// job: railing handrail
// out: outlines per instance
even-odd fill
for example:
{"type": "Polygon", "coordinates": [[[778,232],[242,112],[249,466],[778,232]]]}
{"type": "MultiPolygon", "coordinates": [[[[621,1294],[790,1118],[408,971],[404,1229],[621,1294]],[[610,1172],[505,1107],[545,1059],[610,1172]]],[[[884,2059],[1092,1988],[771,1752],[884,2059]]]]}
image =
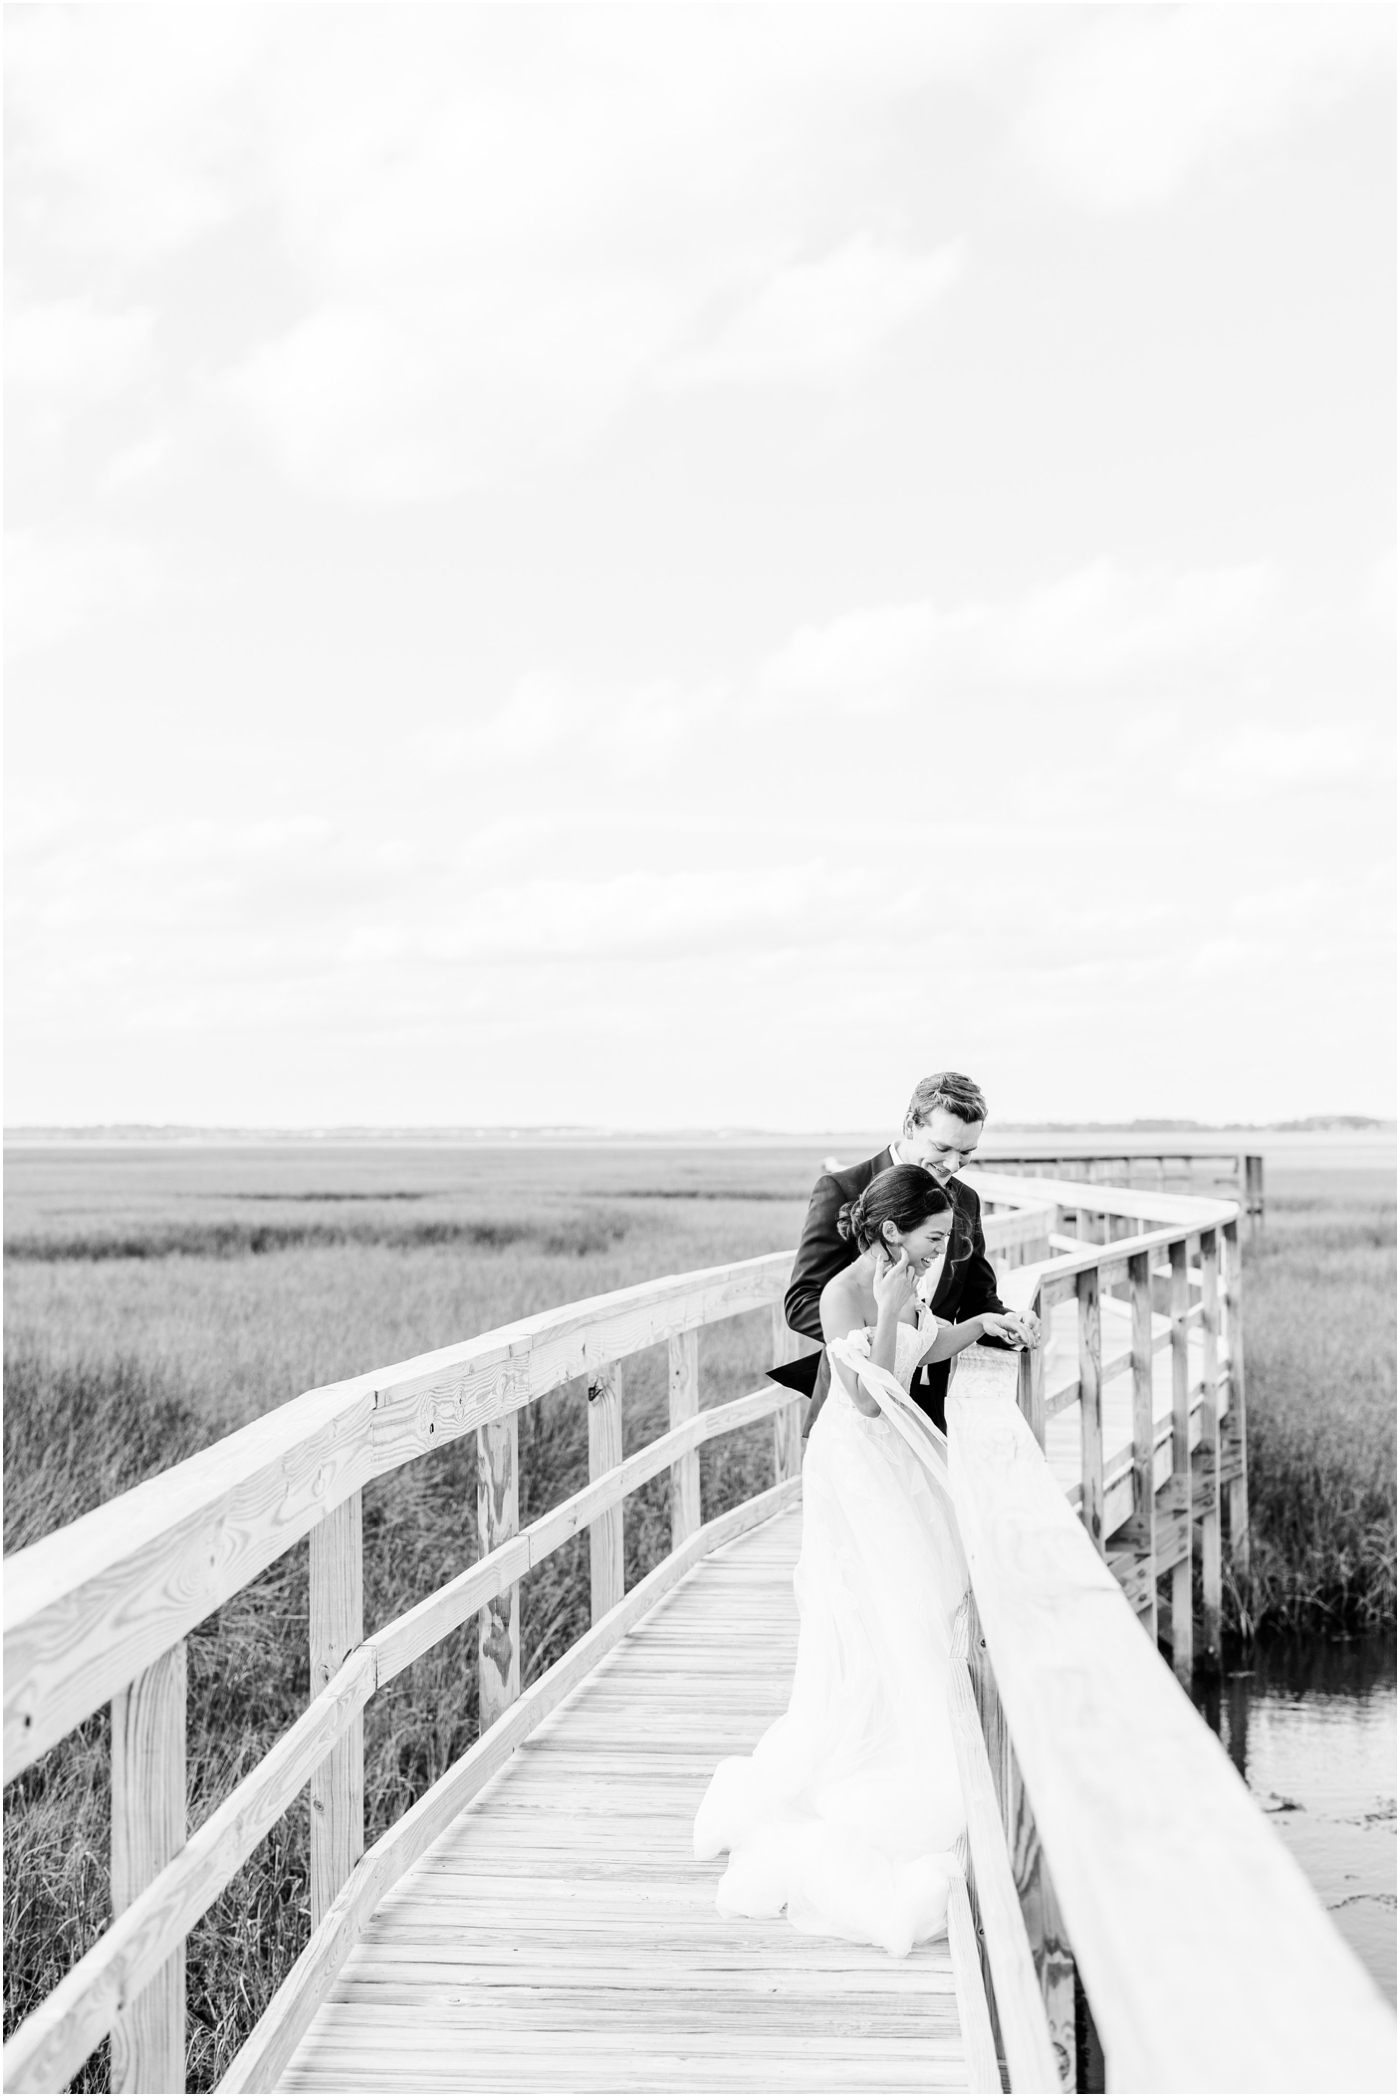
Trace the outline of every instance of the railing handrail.
{"type": "MultiPolygon", "coordinates": [[[[342,1737],[371,1696],[590,1522],[703,1442],[770,1417],[792,1400],[786,1389],[773,1386],[705,1410],[636,1452],[355,1646],[332,1679],[26,2021],[5,2048],[5,2087],[16,2091],[66,2082],[111,2027],[118,2002],[132,2000],[154,1977],[342,1737]]],[[[502,1722],[513,1746],[531,1714],[541,1718],[552,1706],[548,1697],[520,1700],[502,1722]]],[[[708,1527],[683,1563],[711,1549],[718,1533],[738,1533],[752,1500],[708,1527]]],[[[569,1648],[556,1669],[580,1651],[604,1651],[622,1633],[616,1612],[605,1635],[600,1625],[569,1648]]],[[[685,1567],[673,1551],[659,1564],[651,1586],[661,1590],[685,1567]]],[[[472,1749],[449,1774],[490,1761],[490,1754],[472,1749]]],[[[381,1871],[375,1879],[376,1898],[386,1889],[381,1871]]]]}
{"type": "MultiPolygon", "coordinates": [[[[6,1559],[4,1589],[4,1782],[8,1782],[369,1481],[492,1421],[503,1419],[563,1383],[715,1320],[780,1301],[794,1257],[790,1250],[656,1279],[532,1315],[462,1342],[302,1394],[6,1559]]],[[[1009,1215],[987,1219],[991,1245],[1016,1245],[1034,1226],[1040,1205],[1021,1189],[1009,1215]]]]}
{"type": "Polygon", "coordinates": [[[789,1251],[654,1280],[534,1315],[458,1344],[304,1394],[5,1560],[4,1586],[4,1778],[6,1782],[134,1679],[155,1659],[364,1485],[439,1445],[514,1413],[559,1385],[686,1331],[778,1301],[793,1258],[789,1251]]]}
{"type": "Polygon", "coordinates": [[[969,1168],[969,1179],[978,1192],[995,1200],[1010,1199],[1014,1191],[1023,1202],[1031,1198],[1031,1189],[1048,1203],[1076,1210],[1142,1219],[1159,1218],[1164,1224],[1183,1223],[1208,1226],[1236,1218],[1241,1204],[1232,1200],[1153,1189],[1127,1189],[1089,1181],[1039,1178],[1032,1181],[988,1171],[978,1166],[969,1168]]]}
{"type": "MultiPolygon", "coordinates": [[[[651,1281],[541,1313],[459,1344],[305,1394],[6,1563],[6,1776],[15,1773],[110,1696],[156,1690],[183,1740],[183,1689],[177,1712],[161,1673],[184,1634],[302,1536],[311,1533],[312,1703],[184,1846],[151,1856],[124,1895],[125,1911],[6,2048],[7,2086],[38,2087],[60,2069],[64,2080],[142,1988],[156,1993],[184,1936],[310,1776],[359,1824],[360,1713],[374,1690],[472,1615],[481,1612],[482,1736],[453,1780],[472,1787],[555,1690],[519,1697],[518,1581],[548,1552],[588,1525],[591,1531],[594,1630],[564,1660],[582,1668],[607,1622],[621,1636],[623,1497],[671,1466],[673,1550],[643,1586],[658,1591],[747,1516],[741,1508],[700,1530],[698,1448],[713,1437],[772,1415],[778,1499],[799,1490],[796,1401],[776,1385],[698,1412],[696,1329],[768,1305],[778,1360],[791,1352],[779,1306],[793,1258],[787,1251],[651,1281]],[[360,1586],[360,1487],[475,1429],[478,1437],[480,1559],[390,1623],[365,1637],[360,1586]],[[589,1379],[589,1484],[520,1532],[514,1414],[576,1376],[589,1379]],[[669,1342],[670,1429],[623,1461],[620,1362],[661,1341],[669,1342]],[[488,1617],[504,1636],[507,1674],[489,1679],[498,1646],[488,1617]]],[[[1221,1327],[1216,1292],[1219,1243],[1231,1254],[1239,1203],[979,1173],[979,1189],[1001,1209],[985,1218],[988,1248],[1034,1260],[1007,1277],[1006,1299],[1019,1306],[1079,1295],[1082,1375],[1098,1466],[1086,1517],[1104,1549],[1104,1485],[1098,1392],[1124,1361],[1102,1362],[1098,1324],[1099,1287],[1132,1270],[1135,1390],[1141,1352],[1162,1346],[1161,1319],[1140,1316],[1160,1251],[1169,1250],[1173,1376],[1182,1384],[1187,1325],[1200,1323],[1211,1373],[1221,1327]],[[1157,1226],[1047,1259],[1061,1207],[1157,1226]]],[[[321,1982],[341,1918],[380,1891],[388,1859],[408,1852],[393,1830],[361,1869],[348,1835],[328,1840],[313,1811],[313,1948],[280,2002],[294,2024],[321,1982]]],[[[1227,1261],[1230,1349],[1226,1373],[1239,1393],[1236,1322],[1227,1261]]],[[[995,1373],[1014,1387],[1031,1359],[1000,1356],[995,1373]]],[[[1142,1459],[1135,1411],[1132,1500],[1142,1500],[1142,1459]]],[[[183,1798],[183,1759],[161,1779],[183,1798]]],[[[183,2028],[175,1998],[163,2013],[168,2033],[183,2028]]]]}
{"type": "MultiPolygon", "coordinates": [[[[1138,2090],[1380,2090],[1394,2087],[1394,2025],[1378,1992],[1323,1912],[1300,1869],[1264,1821],[1228,1758],[1157,1655],[1119,1585],[1065,1498],[1017,1405],[1017,1364],[1006,1356],[975,1348],[960,1358],[947,1403],[953,1488],[979,1617],[1020,1770],[1107,2058],[1110,2087],[1138,2090]]],[[[1104,1262],[1120,1249],[1090,1248],[1104,1262]]]]}

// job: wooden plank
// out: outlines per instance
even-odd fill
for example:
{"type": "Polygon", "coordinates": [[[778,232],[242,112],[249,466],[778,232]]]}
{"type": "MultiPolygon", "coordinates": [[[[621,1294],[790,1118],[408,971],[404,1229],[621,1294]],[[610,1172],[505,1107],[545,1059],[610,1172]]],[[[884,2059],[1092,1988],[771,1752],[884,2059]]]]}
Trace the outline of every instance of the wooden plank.
{"type": "Polygon", "coordinates": [[[1013,2091],[1059,2092],[1060,2078],[1047,2027],[1044,2005],[1007,1856],[1003,1827],[966,1665],[955,1660],[950,1671],[950,1713],[980,1915],[994,1981],[998,2022],[1013,2091]]]}
{"type": "Polygon", "coordinates": [[[1041,1344],[1022,1350],[1018,1360],[1018,1403],[1039,1446],[1044,1448],[1046,1417],[1045,1370],[1048,1336],[1043,1336],[1041,1344]]]}
{"type": "Polygon", "coordinates": [[[19,1773],[364,1484],[443,1443],[511,1412],[560,1383],[684,1330],[773,1303],[787,1285],[790,1252],[644,1283],[550,1311],[397,1365],[305,1394],[7,1560],[4,1599],[5,1782],[19,1773]]]}
{"type": "MultiPolygon", "coordinates": [[[[1191,1416],[1187,1322],[1187,1241],[1178,1238],[1170,1248],[1171,1279],[1172,1459],[1173,1504],[1175,1511],[1191,1516],[1191,1416]]],[[[1189,1685],[1193,1671],[1192,1553],[1189,1549],[1185,1557],[1173,1566],[1171,1577],[1171,1632],[1174,1671],[1183,1683],[1189,1685]]],[[[1190,1540],[1193,1526],[1188,1519],[1187,1535],[1190,1540]]]]}
{"type": "MultiPolygon", "coordinates": [[[[672,1337],[668,1343],[668,1408],[670,1429],[680,1428],[699,1411],[698,1334],[693,1330],[672,1337]]],[[[698,1450],[680,1456],[670,1467],[670,1490],[672,1549],[680,1548],[701,1526],[700,1474],[698,1450]]]]}
{"type": "Polygon", "coordinates": [[[1395,2071],[1394,2018],[1254,1803],[1223,1750],[1141,1634],[1132,1612],[1059,1491],[1014,1402],[1015,1367],[984,1349],[963,1355],[948,1398],[952,1483],[983,1631],[1068,1930],[1106,2053],[1109,2087],[1138,2091],[1391,2090],[1395,2071]]]}
{"type": "Polygon", "coordinates": [[[767,1417],[784,1401],[777,1387],[769,1387],[699,1413],[585,1487],[376,1633],[371,1641],[378,1657],[379,1682],[387,1682],[590,1522],[688,1452],[711,1439],[767,1417]]]}
{"type": "Polygon", "coordinates": [[[1002,1708],[984,1639],[977,1624],[975,1602],[970,1609],[971,1629],[968,1663],[1002,1823],[1007,1856],[1044,2007],[1047,2031],[1062,2090],[1076,2089],[1075,1967],[1054,1898],[1049,1871],[1002,1708]]]}
{"type": "MultiPolygon", "coordinates": [[[[588,1452],[590,1480],[596,1481],[621,1464],[623,1452],[621,1363],[606,1364],[588,1388],[588,1452]]],[[[624,1584],[624,1560],[623,1507],[616,1501],[590,1523],[591,1620],[595,1625],[602,1621],[622,1599],[624,1584]]]]}
{"type": "Polygon", "coordinates": [[[1156,1494],[1155,1475],[1156,1432],[1154,1415],[1152,1303],[1150,1255],[1140,1253],[1131,1260],[1129,1276],[1132,1311],[1131,1371],[1133,1380],[1131,1469],[1133,1513],[1119,1539],[1121,1548],[1129,1550],[1146,1588],[1137,1609],[1155,1649],[1157,1637],[1156,1494]]]}
{"type": "MultiPolygon", "coordinates": [[[[480,1556],[486,1558],[517,1536],[519,1524],[518,1414],[477,1430],[477,1529],[480,1556]]],[[[479,1731],[486,1732],[520,1694],[521,1677],[519,1587],[517,1580],[487,1601],[479,1613],[478,1626],[479,1731]]]]}
{"type": "MultiPolygon", "coordinates": [[[[186,1726],[187,1654],[182,1640],[112,1701],[111,1899],[114,1916],[127,1909],[184,1844],[186,1831],[186,1726]]],[[[182,2091],[185,2086],[185,1949],[182,1941],[152,1979],[123,2005],[112,2026],[112,2088],[124,2092],[182,2091]]]]}
{"type": "MultiPolygon", "coordinates": [[[[364,1630],[361,1495],[358,1491],[334,1508],[310,1534],[309,1558],[310,1693],[313,1701],[328,1687],[362,1639],[364,1630]]],[[[350,1717],[344,1733],[310,1777],[309,1801],[311,1917],[315,1926],[364,1850],[364,1809],[363,1720],[358,1709],[350,1717]]]]}
{"type": "Polygon", "coordinates": [[[1200,1435],[1192,1457],[1193,1511],[1200,1514],[1202,1593],[1202,1657],[1208,1667],[1219,1669],[1221,1648],[1222,1578],[1217,1353],[1220,1324],[1218,1289],[1218,1253],[1216,1232],[1209,1230],[1201,1232],[1202,1318],[1202,1379],[1206,1395],[1200,1410],[1200,1435]]]}
{"type": "Polygon", "coordinates": [[[1243,1337],[1241,1315],[1241,1265],[1238,1223],[1230,1222],[1221,1227],[1221,1243],[1226,1362],[1228,1373],[1228,1406],[1221,1447],[1222,1471],[1230,1480],[1228,1501],[1231,1563],[1241,1579],[1247,1579],[1250,1565],[1247,1466],[1247,1437],[1243,1337]]]}
{"type": "Polygon", "coordinates": [[[1100,1553],[1105,1549],[1104,1522],[1103,1433],[1099,1280],[1096,1268],[1083,1271],[1077,1278],[1079,1386],[1082,1497],[1080,1514],[1091,1539],[1100,1553]]]}
{"type": "Polygon", "coordinates": [[[366,1854],[229,2069],[221,2090],[266,2089],[274,2086],[364,1926],[386,1893],[507,1761],[515,1748],[665,1594],[710,1552],[798,1504],[801,1481],[789,1481],[712,1520],[635,1587],[516,1701],[507,1713],[366,1854]]]}
{"type": "MultiPolygon", "coordinates": [[[[801,1429],[802,1401],[794,1397],[773,1415],[774,1482],[781,1482],[799,1475],[802,1461],[801,1429]]],[[[771,1315],[771,1341],[775,1366],[792,1360],[796,1353],[796,1337],[787,1326],[783,1306],[775,1303],[771,1315]]]]}
{"type": "Polygon", "coordinates": [[[148,1985],[295,1797],[375,1688],[374,1652],[362,1646],[260,1763],[194,1833],[168,1865],[116,1916],[111,1926],[10,2038],[4,2049],[3,2083],[6,2091],[62,2089],[114,2024],[123,2007],[148,1985]]]}

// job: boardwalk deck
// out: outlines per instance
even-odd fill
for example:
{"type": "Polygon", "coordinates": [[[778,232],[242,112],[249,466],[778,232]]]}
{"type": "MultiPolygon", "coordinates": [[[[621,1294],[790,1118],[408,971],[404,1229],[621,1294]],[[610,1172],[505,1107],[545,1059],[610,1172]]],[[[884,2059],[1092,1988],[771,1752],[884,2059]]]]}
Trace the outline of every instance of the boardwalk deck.
{"type": "Polygon", "coordinates": [[[512,1761],[385,1900],[305,2036],[279,2087],[288,2090],[757,2090],[966,2089],[968,2080],[947,1942],[941,1939],[898,1962],[877,1949],[800,1936],[787,1923],[726,1920],[713,1903],[722,1863],[692,1859],[692,1819],[713,1767],[724,1754],[746,1751],[787,1702],[798,1627],[791,1578],[802,1531],[800,1510],[781,1516],[702,1563],[513,1756],[512,1761]]]}

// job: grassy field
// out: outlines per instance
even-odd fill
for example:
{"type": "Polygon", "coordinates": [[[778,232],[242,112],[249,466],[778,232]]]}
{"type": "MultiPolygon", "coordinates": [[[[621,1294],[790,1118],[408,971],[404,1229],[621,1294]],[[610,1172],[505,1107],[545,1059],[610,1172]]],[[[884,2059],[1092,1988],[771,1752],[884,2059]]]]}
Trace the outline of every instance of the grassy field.
{"type": "MultiPolygon", "coordinates": [[[[792,1245],[819,1156],[798,1149],[661,1151],[12,1152],[7,1168],[4,1548],[11,1552],[303,1389],[442,1345],[521,1315],[643,1279],[792,1245]]],[[[1255,1576],[1235,1607],[1248,1623],[1394,1623],[1394,1191],[1379,1173],[1278,1178],[1264,1244],[1248,1254],[1245,1292],[1255,1576]]],[[[107,1922],[107,1720],[98,1715],[6,1792],[6,2031],[56,1981],[107,1922]]],[[[190,1820],[196,1826],[306,1703],[304,1544],[196,1631],[190,1642],[190,1820]]],[[[211,2087],[306,1939],[305,1814],[289,1814],[191,1937],[189,1960],[191,2087],[211,2087]]],[[[382,1623],[476,1556],[474,1448],[452,1446],[368,1490],[365,1519],[367,1620],[382,1623]]],[[[366,1817],[372,1840],[458,1756],[476,1734],[475,1627],[452,1637],[372,1701],[366,1723],[366,1817]]],[[[522,1519],[530,1519],[586,1481],[586,1418],[581,1388],[566,1385],[521,1420],[522,1519]]],[[[539,1567],[521,1588],[525,1675],[533,1679],[587,1626],[587,1539],[580,1538],[539,1567]]],[[[702,1402],[714,1403],[755,1385],[768,1358],[767,1316],[734,1321],[701,1335],[702,1402]]],[[[771,1433],[763,1426],[706,1449],[701,1462],[704,1514],[714,1514],[771,1478],[771,1433]]],[[[626,1366],[625,1448],[648,1441],[665,1419],[664,1349],[626,1366]]],[[[627,1501],[627,1580],[631,1586],[667,1548],[665,1479],[627,1501]]],[[[77,2086],[106,2087],[105,2048],[77,2086]]]]}

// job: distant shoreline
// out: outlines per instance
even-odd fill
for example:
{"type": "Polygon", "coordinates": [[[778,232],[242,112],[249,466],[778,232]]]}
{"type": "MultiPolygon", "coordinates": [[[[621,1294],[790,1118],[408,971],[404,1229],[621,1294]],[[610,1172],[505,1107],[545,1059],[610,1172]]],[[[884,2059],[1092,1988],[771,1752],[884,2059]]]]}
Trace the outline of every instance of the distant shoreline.
{"type": "MultiPolygon", "coordinates": [[[[19,1125],[3,1131],[6,1150],[59,1149],[534,1149],[543,1148],[600,1149],[833,1148],[851,1150],[889,1140],[889,1129],[785,1131],[738,1128],[682,1129],[643,1131],[581,1126],[230,1128],[172,1125],[119,1124],[78,1126],[19,1125]]],[[[996,1123],[980,1147],[984,1160],[1015,1154],[1018,1148],[1052,1154],[1055,1143],[1091,1144],[1101,1153],[1172,1155],[1266,1147],[1309,1148],[1318,1142],[1366,1150],[1396,1143],[1396,1122],[1340,1115],[1273,1124],[1215,1125],[1177,1121],[1118,1123],[996,1123]]]]}

